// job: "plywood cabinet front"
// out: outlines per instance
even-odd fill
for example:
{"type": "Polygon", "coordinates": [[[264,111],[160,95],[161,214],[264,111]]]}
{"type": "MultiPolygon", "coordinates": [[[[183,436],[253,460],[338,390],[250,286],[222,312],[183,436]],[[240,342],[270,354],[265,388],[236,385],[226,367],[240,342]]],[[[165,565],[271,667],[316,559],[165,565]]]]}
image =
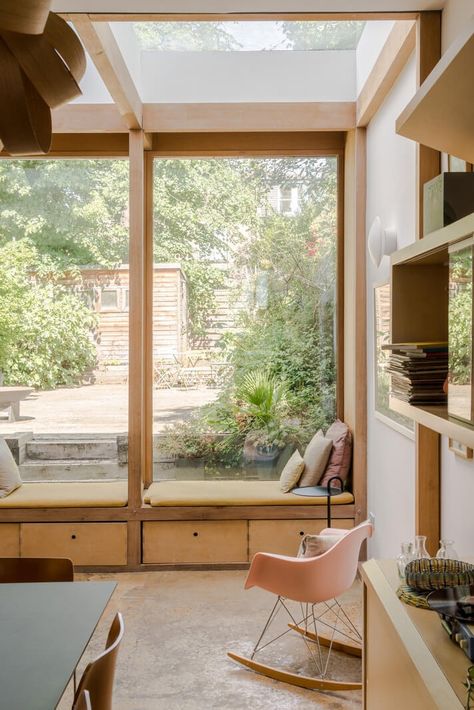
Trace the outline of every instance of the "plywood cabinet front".
{"type": "Polygon", "coordinates": [[[125,565],[127,561],[127,523],[21,523],[20,547],[21,557],[38,557],[42,556],[70,558],[75,565],[95,565],[106,566],[125,565]]]}
{"type": "MultiPolygon", "coordinates": [[[[323,529],[327,527],[327,520],[302,519],[292,520],[277,520],[261,520],[249,521],[249,556],[250,560],[255,553],[260,551],[291,556],[296,556],[302,538],[307,534],[317,534],[323,529]]],[[[333,521],[333,527],[348,529],[353,527],[353,519],[339,519],[333,521]]]]}
{"type": "Polygon", "coordinates": [[[176,522],[159,521],[143,523],[143,562],[151,564],[223,563],[244,562],[248,561],[247,540],[247,521],[182,521],[176,522]]]}
{"type": "Polygon", "coordinates": [[[18,557],[20,554],[20,523],[2,523],[0,526],[0,557],[18,557]]]}

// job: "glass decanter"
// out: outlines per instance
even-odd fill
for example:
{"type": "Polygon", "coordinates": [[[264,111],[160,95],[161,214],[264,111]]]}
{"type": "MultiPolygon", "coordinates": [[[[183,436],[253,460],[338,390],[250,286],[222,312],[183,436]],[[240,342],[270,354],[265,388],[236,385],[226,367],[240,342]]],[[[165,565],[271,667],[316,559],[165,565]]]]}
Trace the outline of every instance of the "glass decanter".
{"type": "Polygon", "coordinates": [[[413,544],[410,542],[405,542],[401,544],[401,554],[397,558],[397,563],[398,571],[400,578],[404,579],[406,566],[413,558],[413,544]]]}
{"type": "Polygon", "coordinates": [[[413,554],[413,559],[430,559],[430,555],[426,549],[426,541],[427,537],[425,536],[419,535],[415,537],[415,542],[413,554]]]}
{"type": "Polygon", "coordinates": [[[454,547],[454,540],[442,539],[440,541],[440,548],[435,556],[438,558],[445,559],[458,560],[459,557],[454,547]]]}

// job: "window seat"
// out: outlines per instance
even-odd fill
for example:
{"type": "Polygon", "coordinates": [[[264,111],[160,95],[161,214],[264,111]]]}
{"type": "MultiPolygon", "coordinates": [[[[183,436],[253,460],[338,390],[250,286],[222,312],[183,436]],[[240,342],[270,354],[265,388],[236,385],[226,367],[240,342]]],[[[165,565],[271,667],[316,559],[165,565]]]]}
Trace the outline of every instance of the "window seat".
{"type": "MultiPolygon", "coordinates": [[[[293,505],[297,506],[320,505],[327,505],[327,497],[306,497],[280,492],[280,481],[218,481],[200,480],[198,481],[164,481],[153,483],[145,492],[144,502],[154,507],[171,506],[268,506],[276,505],[283,506],[293,505]]],[[[352,504],[355,498],[349,491],[331,497],[331,504],[336,505],[352,504]]]]}
{"type": "Polygon", "coordinates": [[[0,498],[0,508],[85,508],[123,507],[127,505],[128,499],[128,481],[42,481],[40,482],[27,482],[4,498],[0,498]]]}

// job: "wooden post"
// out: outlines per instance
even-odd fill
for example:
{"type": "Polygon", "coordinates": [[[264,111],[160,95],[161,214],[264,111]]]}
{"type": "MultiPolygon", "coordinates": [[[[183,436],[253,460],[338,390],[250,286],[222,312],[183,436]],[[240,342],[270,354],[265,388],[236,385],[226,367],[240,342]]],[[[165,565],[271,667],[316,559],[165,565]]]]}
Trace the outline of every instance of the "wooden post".
{"type": "Polygon", "coordinates": [[[153,481],[153,365],[153,291],[154,269],[153,222],[153,157],[149,152],[145,152],[145,191],[144,195],[145,225],[144,304],[144,426],[145,443],[143,470],[143,481],[146,489],[153,481]]]}
{"type": "MultiPolygon", "coordinates": [[[[144,359],[145,273],[145,176],[144,135],[142,130],[131,130],[129,136],[129,209],[130,231],[129,263],[130,267],[129,306],[129,406],[128,504],[132,511],[141,507],[142,480],[145,464],[145,412],[144,359]]],[[[141,561],[140,537],[133,523],[128,523],[128,565],[138,565],[141,561]]]]}
{"type": "MultiPolygon", "coordinates": [[[[416,423],[415,428],[416,483],[415,496],[415,533],[427,536],[427,549],[433,555],[438,547],[441,532],[440,519],[441,498],[440,479],[440,434],[416,423]]],[[[417,86],[421,85],[441,57],[441,12],[421,12],[417,21],[417,86]]],[[[418,238],[423,238],[423,184],[440,173],[440,153],[423,145],[417,145],[417,218],[418,238]]]]}
{"type": "Polygon", "coordinates": [[[354,437],[353,472],[353,486],[355,501],[355,524],[360,522],[367,517],[367,389],[366,266],[366,227],[365,223],[366,207],[366,128],[358,128],[347,133],[345,157],[345,252],[344,291],[345,289],[344,314],[345,371],[344,414],[345,420],[352,429],[354,437]]]}

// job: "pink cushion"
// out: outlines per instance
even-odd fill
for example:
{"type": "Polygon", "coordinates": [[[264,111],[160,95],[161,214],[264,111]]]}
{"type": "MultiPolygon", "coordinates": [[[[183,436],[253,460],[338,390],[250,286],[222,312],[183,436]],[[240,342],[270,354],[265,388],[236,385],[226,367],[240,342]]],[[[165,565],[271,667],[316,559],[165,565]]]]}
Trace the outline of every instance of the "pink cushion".
{"type": "MultiPolygon", "coordinates": [[[[326,438],[332,439],[333,443],[333,448],[325,471],[319,482],[319,486],[326,486],[332,477],[338,476],[345,482],[348,476],[350,468],[352,455],[352,435],[347,425],[340,420],[336,420],[327,431],[325,435],[326,438]]],[[[335,487],[338,482],[334,482],[335,487]]]]}

